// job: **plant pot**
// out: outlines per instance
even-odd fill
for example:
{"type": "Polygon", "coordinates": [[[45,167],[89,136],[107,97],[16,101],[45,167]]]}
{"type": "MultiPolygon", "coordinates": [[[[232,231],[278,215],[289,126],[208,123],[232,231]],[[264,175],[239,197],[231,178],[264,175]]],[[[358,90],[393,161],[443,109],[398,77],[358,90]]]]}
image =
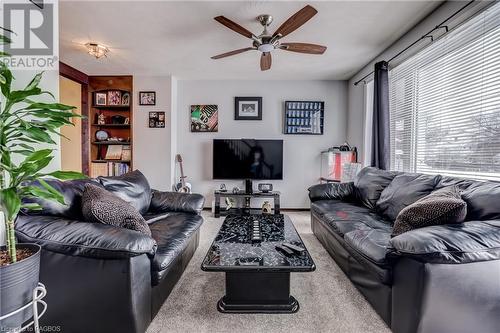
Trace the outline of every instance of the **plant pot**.
{"type": "MultiPolygon", "coordinates": [[[[31,256],[15,263],[6,266],[0,267],[0,317],[18,309],[32,301],[33,296],[33,292],[39,281],[40,261],[41,247],[36,244],[17,244],[17,249],[29,249],[34,252],[31,256]]],[[[5,319],[0,322],[0,332],[10,332],[18,330],[22,324],[33,316],[32,306],[15,315],[5,319]]]]}

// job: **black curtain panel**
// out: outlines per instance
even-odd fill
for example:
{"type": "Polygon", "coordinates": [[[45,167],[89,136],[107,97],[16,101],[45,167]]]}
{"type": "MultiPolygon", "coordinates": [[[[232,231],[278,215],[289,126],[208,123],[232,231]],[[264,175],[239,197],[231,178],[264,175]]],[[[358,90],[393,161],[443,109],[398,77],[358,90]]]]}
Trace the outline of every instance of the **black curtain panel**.
{"type": "Polygon", "coordinates": [[[390,129],[389,106],[388,62],[382,61],[375,64],[374,77],[374,98],[372,133],[372,142],[371,165],[378,168],[386,170],[390,169],[390,129]]]}

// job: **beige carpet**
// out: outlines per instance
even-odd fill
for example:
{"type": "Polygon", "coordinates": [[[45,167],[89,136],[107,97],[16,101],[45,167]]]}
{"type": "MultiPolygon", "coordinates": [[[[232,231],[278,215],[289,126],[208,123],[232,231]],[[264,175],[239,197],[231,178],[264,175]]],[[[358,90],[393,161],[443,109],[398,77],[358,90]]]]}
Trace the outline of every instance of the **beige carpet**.
{"type": "Polygon", "coordinates": [[[208,212],[204,212],[205,222],[201,228],[201,236],[200,245],[185,272],[147,331],[148,333],[185,332],[250,332],[254,333],[265,332],[337,332],[350,333],[391,332],[385,324],[347,278],[312,233],[310,226],[310,217],[308,212],[286,212],[291,218],[316,263],[317,269],[311,273],[291,273],[291,294],[300,302],[300,311],[295,314],[222,314],[217,311],[216,303],[224,293],[224,273],[204,272],[199,268],[206,253],[222,223],[223,218],[216,219],[208,212]]]}

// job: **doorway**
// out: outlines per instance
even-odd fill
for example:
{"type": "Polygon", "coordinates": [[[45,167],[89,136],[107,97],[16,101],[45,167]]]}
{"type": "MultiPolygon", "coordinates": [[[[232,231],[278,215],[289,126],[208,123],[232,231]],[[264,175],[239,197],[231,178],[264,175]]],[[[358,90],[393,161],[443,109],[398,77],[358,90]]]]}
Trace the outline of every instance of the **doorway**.
{"type": "MultiPolygon", "coordinates": [[[[61,153],[61,169],[64,171],[75,171],[82,172],[82,125],[81,118],[72,118],[73,125],[66,125],[61,128],[61,153]]],[[[62,76],[59,76],[59,86],[60,102],[67,105],[75,106],[77,108],[72,111],[82,116],[81,102],[82,100],[82,89],[81,84],[77,82],[62,76]]]]}
{"type": "Polygon", "coordinates": [[[74,111],[82,116],[82,118],[72,118],[73,126],[69,125],[61,128],[61,133],[70,139],[61,138],[61,164],[62,170],[69,171],[78,171],[89,176],[89,138],[88,105],[88,76],[84,73],[64,63],[59,62],[60,101],[65,104],[77,107],[74,111]]]}

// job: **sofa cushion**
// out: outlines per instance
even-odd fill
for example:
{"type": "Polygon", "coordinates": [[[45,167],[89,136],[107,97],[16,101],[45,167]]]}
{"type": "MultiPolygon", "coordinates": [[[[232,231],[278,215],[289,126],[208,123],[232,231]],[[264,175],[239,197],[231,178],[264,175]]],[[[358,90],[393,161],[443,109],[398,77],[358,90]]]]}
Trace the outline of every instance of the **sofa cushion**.
{"type": "Polygon", "coordinates": [[[199,228],[203,222],[202,217],[194,214],[174,212],[176,213],[161,214],[157,219],[154,215],[148,215],[148,219],[152,222],[148,225],[152,233],[152,238],[157,242],[157,250],[152,261],[152,282],[154,286],[158,284],[162,276],[161,272],[169,268],[169,266],[175,259],[187,246],[191,237],[199,228]]]}
{"type": "Polygon", "coordinates": [[[98,181],[110,192],[129,203],[138,210],[141,214],[145,214],[148,210],[150,205],[152,195],[150,186],[145,176],[140,171],[136,170],[120,176],[108,177],[97,177],[98,181]]]}
{"type": "Polygon", "coordinates": [[[500,219],[500,183],[486,182],[476,182],[463,191],[462,197],[467,203],[467,208],[468,212],[466,220],[485,220],[500,219]]]}
{"type": "Polygon", "coordinates": [[[467,213],[467,204],[461,199],[461,195],[458,186],[454,185],[448,187],[442,188],[433,192],[427,196],[404,208],[397,217],[393,230],[392,235],[396,236],[405,232],[415,229],[428,226],[455,223],[460,223],[464,221],[467,213]]]}
{"type": "Polygon", "coordinates": [[[309,193],[309,197],[312,202],[320,200],[334,200],[351,201],[354,193],[354,182],[341,183],[337,183],[329,182],[331,183],[319,184],[315,185],[308,188],[309,193]]]}
{"type": "Polygon", "coordinates": [[[382,170],[372,167],[366,167],[359,172],[354,181],[354,192],[356,199],[360,201],[365,206],[371,209],[375,209],[376,203],[379,199],[382,192],[399,173],[390,171],[382,170]]]}
{"type": "Polygon", "coordinates": [[[416,260],[432,263],[457,264],[471,262],[495,260],[500,260],[500,220],[491,220],[489,221],[472,221],[456,224],[451,224],[421,228],[404,233],[390,240],[391,248],[391,256],[402,257],[400,256],[410,257],[416,260]]]}
{"type": "Polygon", "coordinates": [[[337,220],[355,220],[358,213],[359,214],[365,214],[371,211],[367,208],[353,203],[349,203],[335,200],[319,200],[311,203],[311,211],[319,217],[327,216],[332,219],[337,220]]]}
{"type": "MultiPolygon", "coordinates": [[[[84,188],[85,185],[90,183],[101,186],[97,181],[89,179],[74,180],[62,181],[54,179],[46,179],[45,181],[60,193],[63,195],[66,204],[64,205],[56,201],[39,198],[27,198],[23,199],[23,203],[38,203],[42,208],[42,210],[35,210],[31,211],[23,209],[23,213],[30,215],[47,215],[63,217],[76,220],[82,220],[83,216],[81,210],[81,201],[84,188]]],[[[37,181],[31,184],[34,186],[42,187],[37,181]]]]}
{"type": "Polygon", "coordinates": [[[150,237],[138,232],[123,228],[118,228],[106,224],[85,222],[81,220],[76,220],[55,216],[29,216],[21,214],[16,221],[16,235],[19,241],[27,243],[37,243],[45,250],[72,256],[78,256],[103,259],[121,259],[146,254],[152,257],[156,248],[156,242],[150,237]]]}
{"type": "Polygon", "coordinates": [[[388,186],[382,191],[379,199],[376,204],[377,210],[382,215],[392,221],[394,221],[402,209],[420,199],[431,193],[440,179],[440,176],[418,174],[404,173],[396,176],[388,186]]]}
{"type": "Polygon", "coordinates": [[[349,232],[345,234],[344,239],[349,246],[360,254],[365,258],[377,264],[386,264],[386,257],[391,237],[391,231],[389,230],[367,228],[365,229],[360,229],[349,232]]]}
{"type": "Polygon", "coordinates": [[[82,212],[86,221],[107,224],[140,232],[151,237],[151,232],[144,219],[138,211],[128,203],[99,186],[91,184],[86,184],[84,190],[82,198],[82,212]]]}
{"type": "Polygon", "coordinates": [[[366,270],[377,276],[382,283],[388,285],[392,285],[392,272],[390,263],[387,260],[387,256],[390,238],[390,229],[386,230],[369,228],[354,230],[345,234],[344,238],[345,248],[350,255],[366,270]]]}
{"type": "Polygon", "coordinates": [[[320,200],[311,204],[311,209],[312,213],[325,222],[336,233],[341,236],[350,231],[360,229],[381,229],[390,231],[392,228],[389,221],[385,220],[377,214],[364,206],[359,206],[351,203],[347,203],[333,200],[320,200]]]}

